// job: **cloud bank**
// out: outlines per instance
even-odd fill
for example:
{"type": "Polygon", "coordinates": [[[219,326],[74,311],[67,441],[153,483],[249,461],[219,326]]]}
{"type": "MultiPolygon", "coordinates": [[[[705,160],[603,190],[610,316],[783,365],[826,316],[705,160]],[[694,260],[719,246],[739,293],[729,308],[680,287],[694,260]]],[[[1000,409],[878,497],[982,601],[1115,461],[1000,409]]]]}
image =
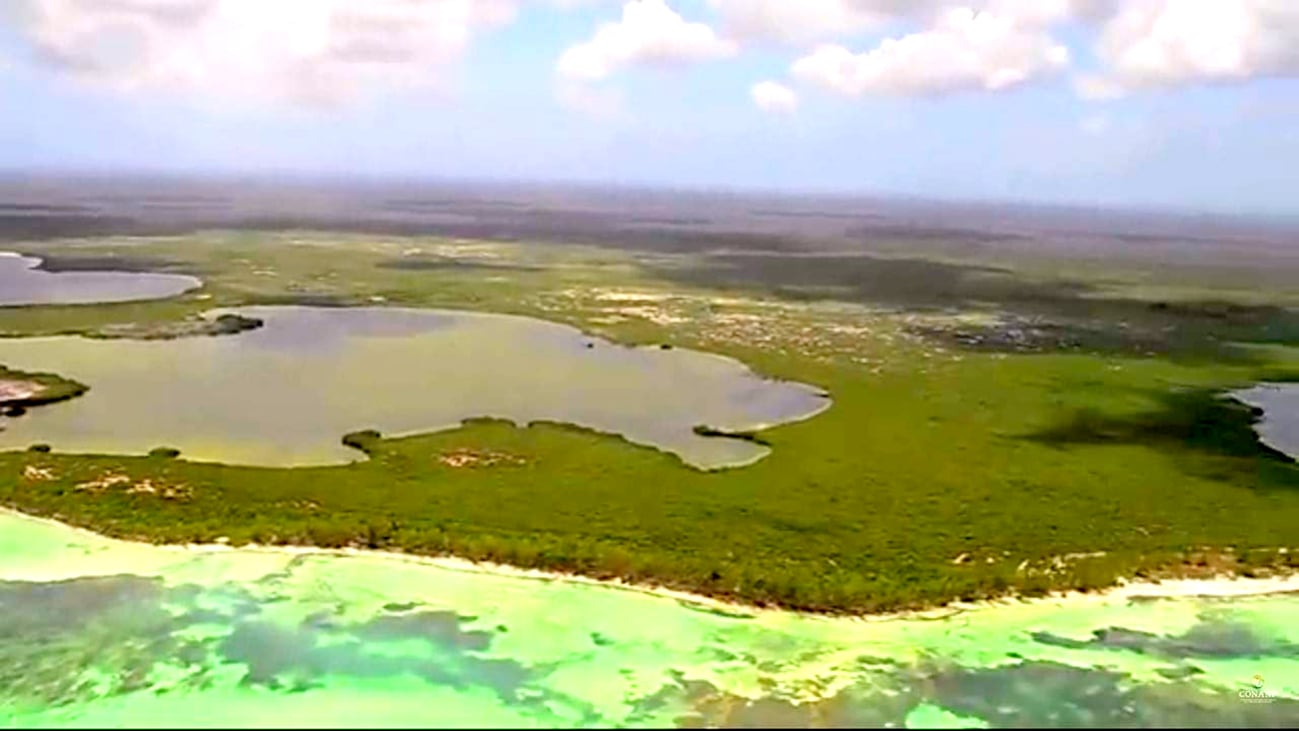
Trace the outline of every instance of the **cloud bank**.
{"type": "Polygon", "coordinates": [[[511,21],[517,8],[512,0],[164,0],[17,0],[17,22],[40,65],[88,82],[119,90],[153,89],[230,96],[258,96],[312,103],[330,103],[346,100],[366,90],[425,86],[437,81],[440,69],[460,56],[479,32],[511,21]]]}
{"type": "Polygon", "coordinates": [[[969,89],[1004,90],[1065,68],[1069,61],[1069,49],[1053,40],[1039,24],[1023,22],[1012,16],[964,8],[948,11],[928,30],[886,40],[870,51],[856,54],[840,45],[823,45],[794,63],[790,71],[795,78],[845,95],[856,96],[869,93],[903,95],[933,94],[969,89]]]}
{"type": "Polygon", "coordinates": [[[1071,73],[1074,90],[1084,99],[1101,100],[1161,89],[1299,76],[1299,0],[699,0],[691,4],[681,0],[0,0],[32,64],[44,72],[119,92],[160,92],[219,98],[240,97],[294,104],[336,105],[368,96],[437,87],[478,39],[522,17],[541,24],[545,13],[520,13],[525,8],[598,14],[588,37],[566,38],[553,66],[557,95],[573,107],[610,110],[621,93],[610,86],[628,68],[728,62],[749,53],[780,57],[789,70],[785,79],[749,79],[751,100],[766,111],[789,111],[799,106],[799,93],[808,87],[843,96],[917,96],[964,92],[1004,92],[1071,73]]]}
{"type": "Polygon", "coordinates": [[[1122,4],[1104,27],[1096,50],[1106,72],[1101,76],[1112,85],[1132,90],[1200,83],[1237,83],[1257,77],[1299,76],[1299,3],[1292,0],[1136,0],[1122,4]]]}

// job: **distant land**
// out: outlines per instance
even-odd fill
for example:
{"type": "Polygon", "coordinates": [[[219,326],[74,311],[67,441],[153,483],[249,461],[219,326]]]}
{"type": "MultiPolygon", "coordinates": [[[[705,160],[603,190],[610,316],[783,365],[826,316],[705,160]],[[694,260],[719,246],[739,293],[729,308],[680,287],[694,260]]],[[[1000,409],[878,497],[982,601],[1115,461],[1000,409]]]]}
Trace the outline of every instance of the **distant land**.
{"type": "Polygon", "coordinates": [[[304,229],[506,240],[526,239],[680,252],[704,249],[847,252],[865,250],[881,240],[925,246],[970,247],[1021,255],[1044,246],[1103,258],[1119,254],[1140,259],[1193,251],[1197,258],[1294,255],[1299,233],[1299,217],[1237,216],[1035,204],[943,201],[881,196],[809,195],[572,184],[461,182],[362,182],[304,178],[57,175],[0,173],[0,241],[112,235],[172,235],[207,229],[293,230],[304,229]]]}

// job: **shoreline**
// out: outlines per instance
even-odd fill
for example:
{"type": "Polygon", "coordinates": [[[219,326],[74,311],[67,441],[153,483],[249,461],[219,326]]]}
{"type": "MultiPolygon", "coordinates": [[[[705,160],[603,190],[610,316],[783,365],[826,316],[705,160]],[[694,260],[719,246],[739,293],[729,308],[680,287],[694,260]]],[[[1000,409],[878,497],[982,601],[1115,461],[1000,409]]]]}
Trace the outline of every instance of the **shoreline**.
{"type": "Polygon", "coordinates": [[[1033,597],[1011,595],[971,602],[957,601],[929,608],[876,613],[843,613],[815,612],[771,606],[760,606],[652,584],[612,579],[601,579],[581,574],[530,569],[489,562],[478,562],[454,556],[431,556],[363,548],[324,548],[313,546],[248,544],[237,546],[221,543],[197,544],[158,544],[116,538],[82,527],[0,506],[0,515],[69,531],[98,540],[190,556],[221,554],[275,555],[292,558],[315,556],[346,558],[367,558],[422,566],[460,573],[547,583],[558,582],[634,593],[653,598],[673,600],[688,607],[746,619],[769,615],[796,616],[801,618],[838,619],[868,622],[906,620],[939,620],[975,611],[1067,601],[1087,601],[1194,598],[1225,599],[1299,593],[1299,571],[1263,579],[1222,573],[1211,578],[1174,578],[1159,580],[1120,580],[1116,585],[1094,591],[1056,591],[1033,597]]]}

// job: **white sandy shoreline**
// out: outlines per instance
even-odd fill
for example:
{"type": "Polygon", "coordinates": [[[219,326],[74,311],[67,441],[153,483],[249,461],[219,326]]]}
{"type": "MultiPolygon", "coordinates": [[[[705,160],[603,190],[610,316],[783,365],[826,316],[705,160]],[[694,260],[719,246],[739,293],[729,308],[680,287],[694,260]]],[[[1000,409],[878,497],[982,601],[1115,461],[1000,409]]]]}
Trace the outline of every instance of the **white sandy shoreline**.
{"type": "Polygon", "coordinates": [[[169,552],[194,555],[232,553],[248,555],[347,557],[372,559],[425,566],[442,570],[542,582],[560,582],[632,592],[741,616],[768,614],[800,615],[808,617],[878,621],[913,619],[935,619],[978,610],[1038,603],[1087,602],[1149,598],[1227,598],[1299,593],[1299,573],[1279,577],[1259,578],[1225,575],[1207,579],[1167,579],[1160,581],[1125,581],[1107,589],[1087,593],[1075,591],[1055,592],[1043,597],[1010,597],[972,602],[955,601],[945,606],[930,609],[868,614],[841,615],[756,606],[649,584],[626,582],[620,579],[603,580],[572,573],[546,571],[447,556],[423,556],[399,552],[352,548],[325,548],[309,546],[277,546],[250,544],[236,547],[224,544],[154,544],[118,539],[55,520],[0,507],[1,515],[71,531],[94,539],[169,552]]]}

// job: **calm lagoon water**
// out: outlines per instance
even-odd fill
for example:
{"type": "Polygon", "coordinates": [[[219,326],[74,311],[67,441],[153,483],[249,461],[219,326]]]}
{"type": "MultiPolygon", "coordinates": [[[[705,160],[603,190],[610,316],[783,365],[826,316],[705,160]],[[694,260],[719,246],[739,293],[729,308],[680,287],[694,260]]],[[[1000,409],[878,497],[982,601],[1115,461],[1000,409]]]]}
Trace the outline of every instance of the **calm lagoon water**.
{"type": "Polygon", "coordinates": [[[1244,403],[1265,410],[1263,418],[1256,427],[1262,441],[1269,446],[1299,460],[1299,384],[1262,384],[1250,389],[1234,392],[1232,396],[1244,403]]]}
{"type": "Polygon", "coordinates": [[[460,570],[379,555],[295,554],[265,550],[190,551],[123,543],[6,513],[0,515],[0,726],[38,727],[421,726],[570,727],[744,725],[841,726],[1296,726],[1299,718],[1299,596],[1287,594],[1226,599],[1087,597],[982,608],[935,619],[829,619],[775,612],[724,614],[673,600],[604,586],[460,570]],[[1268,703],[1240,697],[1260,688],[1268,703]]]}
{"type": "Polygon", "coordinates": [[[170,274],[111,272],[69,272],[51,273],[35,269],[40,263],[41,259],[0,252],[0,306],[22,305],[105,303],[168,298],[199,287],[203,282],[193,277],[170,274]]]}
{"type": "Polygon", "coordinates": [[[707,468],[749,463],[767,454],[767,447],[737,439],[700,437],[692,431],[696,424],[738,430],[807,418],[830,405],[815,387],[760,379],[738,361],[693,351],[625,347],[585,336],[575,328],[528,318],[485,314],[387,308],[266,307],[236,310],[266,320],[263,328],[234,335],[158,341],[104,340],[69,337],[0,340],[0,362],[19,370],[55,372],[90,385],[90,392],[77,399],[33,410],[8,422],[0,437],[0,449],[14,449],[45,441],[61,451],[92,453],[141,453],[162,445],[177,447],[189,459],[273,466],[343,463],[362,457],[339,441],[345,433],[373,427],[391,436],[452,428],[468,417],[495,416],[525,423],[536,420],[564,421],[622,435],[629,440],[674,452],[691,464],[707,468]]]}

